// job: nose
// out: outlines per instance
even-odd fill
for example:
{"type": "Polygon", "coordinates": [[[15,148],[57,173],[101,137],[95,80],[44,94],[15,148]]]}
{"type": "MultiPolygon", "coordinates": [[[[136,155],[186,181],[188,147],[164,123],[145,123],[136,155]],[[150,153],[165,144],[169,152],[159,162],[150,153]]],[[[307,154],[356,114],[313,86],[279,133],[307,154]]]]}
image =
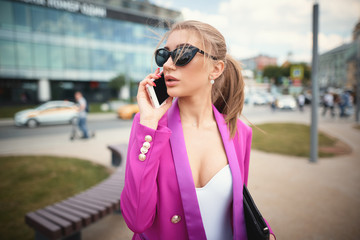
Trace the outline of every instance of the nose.
{"type": "Polygon", "coordinates": [[[172,57],[169,57],[165,63],[164,62],[163,69],[166,70],[175,70],[176,68],[175,64],[174,63],[172,57]]]}

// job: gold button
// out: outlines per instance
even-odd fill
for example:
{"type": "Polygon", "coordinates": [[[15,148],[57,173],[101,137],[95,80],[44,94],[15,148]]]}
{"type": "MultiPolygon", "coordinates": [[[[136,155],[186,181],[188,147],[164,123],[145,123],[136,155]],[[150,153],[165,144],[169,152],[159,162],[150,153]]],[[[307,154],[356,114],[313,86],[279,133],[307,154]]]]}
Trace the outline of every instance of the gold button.
{"type": "Polygon", "coordinates": [[[146,143],[147,142],[151,142],[152,141],[152,137],[150,135],[146,135],[145,138],[146,143]]]}
{"type": "Polygon", "coordinates": [[[179,215],[175,215],[171,218],[171,222],[175,224],[181,221],[181,217],[179,215]]]}
{"type": "Polygon", "coordinates": [[[140,150],[142,154],[146,154],[148,151],[148,149],[144,147],[143,146],[140,150]]]}
{"type": "Polygon", "coordinates": [[[143,145],[144,148],[149,149],[150,147],[150,143],[148,142],[144,142],[143,145]]]}
{"type": "Polygon", "coordinates": [[[146,159],[146,155],[144,154],[139,154],[139,159],[140,161],[144,161],[146,159]]]}

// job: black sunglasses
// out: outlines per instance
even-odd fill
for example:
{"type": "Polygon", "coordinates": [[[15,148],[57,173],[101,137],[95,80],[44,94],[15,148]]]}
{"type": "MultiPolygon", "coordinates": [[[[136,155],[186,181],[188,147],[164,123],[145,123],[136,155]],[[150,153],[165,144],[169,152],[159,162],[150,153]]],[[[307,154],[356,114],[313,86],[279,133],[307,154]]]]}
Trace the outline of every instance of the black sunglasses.
{"type": "Polygon", "coordinates": [[[162,67],[169,58],[171,56],[172,59],[176,66],[184,66],[190,62],[198,52],[206,56],[210,56],[213,60],[217,60],[217,58],[208,54],[196,47],[189,45],[185,45],[175,49],[172,51],[170,51],[164,48],[161,48],[155,51],[155,58],[156,64],[160,67],[162,67]]]}

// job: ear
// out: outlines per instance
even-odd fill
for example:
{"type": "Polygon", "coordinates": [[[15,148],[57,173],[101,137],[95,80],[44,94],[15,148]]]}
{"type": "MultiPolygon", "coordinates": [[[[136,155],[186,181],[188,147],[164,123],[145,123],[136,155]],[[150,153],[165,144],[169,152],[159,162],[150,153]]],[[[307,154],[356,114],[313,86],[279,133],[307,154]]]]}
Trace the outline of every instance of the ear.
{"type": "Polygon", "coordinates": [[[210,73],[209,75],[211,79],[209,80],[213,79],[216,79],[223,73],[224,69],[225,65],[224,67],[224,62],[222,61],[217,61],[213,66],[211,69],[210,73]]]}

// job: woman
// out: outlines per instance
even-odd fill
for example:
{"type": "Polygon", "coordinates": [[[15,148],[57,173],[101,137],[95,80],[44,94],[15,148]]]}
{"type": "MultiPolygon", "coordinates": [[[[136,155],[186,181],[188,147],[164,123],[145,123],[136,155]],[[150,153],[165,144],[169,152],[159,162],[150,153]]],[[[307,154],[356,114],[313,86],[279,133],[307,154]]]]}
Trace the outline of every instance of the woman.
{"type": "Polygon", "coordinates": [[[126,168],[125,185],[121,197],[121,207],[124,218],[128,226],[134,233],[134,239],[247,239],[242,202],[242,185],[247,183],[250,149],[252,132],[250,127],[241,122],[238,117],[242,110],[244,99],[244,84],[238,63],[226,53],[226,45],[223,36],[214,28],[207,24],[195,21],[186,21],[175,24],[162,40],[167,39],[165,47],[156,51],[155,58],[158,65],[163,68],[169,98],[161,108],[153,109],[146,91],[146,84],[154,85],[153,80],[160,77],[160,69],[149,75],[140,83],[137,98],[140,110],[134,119],[130,137],[126,168]]]}

